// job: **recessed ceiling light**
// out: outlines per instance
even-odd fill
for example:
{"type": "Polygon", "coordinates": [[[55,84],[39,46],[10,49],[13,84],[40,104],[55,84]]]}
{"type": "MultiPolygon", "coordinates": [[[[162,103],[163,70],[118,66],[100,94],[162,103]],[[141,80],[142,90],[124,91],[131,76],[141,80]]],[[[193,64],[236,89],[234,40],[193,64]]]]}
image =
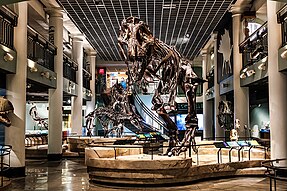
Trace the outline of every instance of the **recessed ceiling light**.
{"type": "Polygon", "coordinates": [[[164,4],[163,7],[163,9],[172,9],[176,8],[176,4],[164,4]]]}

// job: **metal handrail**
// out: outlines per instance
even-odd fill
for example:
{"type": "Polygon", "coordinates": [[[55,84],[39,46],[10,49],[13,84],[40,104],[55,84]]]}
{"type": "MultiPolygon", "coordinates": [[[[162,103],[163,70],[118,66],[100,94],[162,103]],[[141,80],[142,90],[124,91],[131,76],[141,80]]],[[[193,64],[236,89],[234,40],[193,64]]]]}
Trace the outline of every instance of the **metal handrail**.
{"type": "Polygon", "coordinates": [[[0,181],[0,188],[3,187],[4,181],[5,171],[7,171],[10,167],[10,155],[12,148],[12,146],[10,145],[0,145],[0,178],[1,176],[0,181]],[[8,156],[8,162],[4,162],[4,157],[5,157],[8,156]]]}
{"type": "Polygon", "coordinates": [[[274,187],[275,191],[276,191],[277,187],[276,189],[277,182],[275,181],[279,180],[282,181],[287,182],[287,158],[283,158],[281,159],[277,159],[265,161],[262,162],[262,166],[268,169],[266,170],[265,174],[268,178],[269,176],[270,182],[270,191],[272,191],[273,188],[272,183],[272,179],[274,182],[274,187]],[[280,162],[283,161],[285,162],[285,166],[278,166],[274,165],[274,163],[278,163],[280,162]]]}
{"type": "Polygon", "coordinates": [[[253,37],[254,39],[257,35],[257,33],[265,27],[267,27],[268,22],[264,22],[266,23],[263,23],[261,27],[260,27],[256,30],[247,38],[242,42],[239,44],[239,48],[240,47],[246,44],[250,41],[254,41],[253,37]]]}

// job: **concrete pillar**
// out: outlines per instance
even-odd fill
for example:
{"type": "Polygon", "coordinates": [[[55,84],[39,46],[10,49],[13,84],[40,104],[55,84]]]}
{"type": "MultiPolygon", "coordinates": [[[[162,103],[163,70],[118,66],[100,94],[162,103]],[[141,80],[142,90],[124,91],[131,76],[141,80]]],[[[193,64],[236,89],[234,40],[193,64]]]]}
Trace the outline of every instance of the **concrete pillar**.
{"type": "Polygon", "coordinates": [[[48,149],[48,160],[60,160],[62,157],[62,117],[63,111],[62,113],[63,103],[63,14],[61,10],[55,9],[50,9],[46,11],[49,13],[49,39],[57,48],[57,54],[54,58],[55,71],[57,74],[57,89],[49,89],[49,116],[48,149]]]}
{"type": "Polygon", "coordinates": [[[214,42],[214,112],[215,110],[214,114],[215,132],[215,137],[224,137],[224,129],[220,127],[219,123],[218,122],[218,117],[217,117],[219,113],[218,107],[221,100],[220,95],[220,91],[218,81],[218,65],[217,58],[218,54],[217,37],[217,33],[215,33],[213,34],[214,42]]]}
{"type": "Polygon", "coordinates": [[[235,126],[235,119],[239,119],[240,120],[241,128],[238,133],[239,133],[240,138],[241,137],[245,136],[245,131],[243,127],[245,125],[249,126],[249,91],[247,87],[241,87],[240,84],[240,71],[242,68],[242,56],[239,51],[239,45],[243,39],[241,33],[242,35],[241,15],[238,11],[234,10],[233,10],[232,14],[233,36],[233,74],[234,96],[234,128],[235,126]]]}
{"type": "MultiPolygon", "coordinates": [[[[208,138],[212,137],[212,103],[208,101],[207,100],[206,90],[208,89],[208,84],[207,82],[203,84],[203,129],[203,136],[204,138],[208,138]]],[[[203,79],[207,79],[207,50],[202,50],[201,54],[202,56],[202,69],[203,79]]]]}
{"type": "Polygon", "coordinates": [[[92,76],[92,78],[90,82],[90,89],[92,93],[92,96],[91,101],[87,101],[86,104],[86,114],[88,114],[94,110],[95,109],[96,95],[95,89],[96,75],[96,52],[94,51],[90,51],[92,52],[88,52],[88,60],[90,64],[90,72],[92,76]]]}
{"type": "Polygon", "coordinates": [[[17,63],[16,74],[8,74],[6,82],[7,92],[7,98],[11,101],[14,106],[14,114],[10,114],[9,117],[12,123],[11,127],[5,127],[5,144],[12,146],[10,166],[11,174],[13,176],[25,176],[25,135],[26,113],[26,90],[27,68],[27,29],[28,7],[27,2],[22,2],[17,4],[16,9],[19,15],[18,20],[18,24],[15,28],[14,39],[14,45],[17,52],[17,63]]]}
{"type": "Polygon", "coordinates": [[[276,12],[278,3],[279,2],[268,0],[267,3],[268,30],[268,71],[269,93],[269,106],[270,118],[271,154],[271,159],[287,158],[287,116],[286,118],[287,110],[287,77],[284,73],[278,72],[278,50],[281,45],[281,31],[280,26],[277,22],[276,12]]]}
{"type": "Polygon", "coordinates": [[[75,36],[73,37],[72,46],[72,59],[75,60],[78,65],[78,69],[76,77],[76,81],[78,85],[77,97],[73,96],[71,102],[71,110],[72,108],[71,114],[72,118],[71,125],[71,130],[72,132],[77,134],[78,135],[82,135],[82,128],[83,124],[82,123],[83,118],[82,114],[83,98],[83,37],[81,36],[75,36]]]}

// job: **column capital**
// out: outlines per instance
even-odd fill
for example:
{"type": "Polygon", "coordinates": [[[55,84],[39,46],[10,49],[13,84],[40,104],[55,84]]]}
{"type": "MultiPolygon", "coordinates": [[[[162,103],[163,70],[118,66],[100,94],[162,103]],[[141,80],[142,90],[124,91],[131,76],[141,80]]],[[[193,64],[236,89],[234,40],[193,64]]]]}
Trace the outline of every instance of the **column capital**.
{"type": "Polygon", "coordinates": [[[236,5],[238,6],[231,6],[230,12],[232,13],[232,17],[241,16],[241,15],[244,11],[244,9],[240,6],[236,5]]]}
{"type": "Polygon", "coordinates": [[[63,9],[59,7],[54,7],[56,8],[44,8],[45,12],[46,12],[48,13],[50,17],[63,17],[64,11],[63,9]]]}
{"type": "Polygon", "coordinates": [[[218,33],[219,32],[214,32],[212,33],[212,37],[215,41],[217,39],[218,33]]]}
{"type": "Polygon", "coordinates": [[[208,52],[207,49],[202,49],[200,53],[202,56],[202,57],[206,56],[208,52]]]}
{"type": "Polygon", "coordinates": [[[97,55],[97,51],[93,50],[88,50],[87,53],[88,56],[96,56],[97,55]]]}
{"type": "Polygon", "coordinates": [[[85,40],[85,36],[82,34],[72,34],[70,35],[71,37],[73,42],[83,42],[85,40]]]}

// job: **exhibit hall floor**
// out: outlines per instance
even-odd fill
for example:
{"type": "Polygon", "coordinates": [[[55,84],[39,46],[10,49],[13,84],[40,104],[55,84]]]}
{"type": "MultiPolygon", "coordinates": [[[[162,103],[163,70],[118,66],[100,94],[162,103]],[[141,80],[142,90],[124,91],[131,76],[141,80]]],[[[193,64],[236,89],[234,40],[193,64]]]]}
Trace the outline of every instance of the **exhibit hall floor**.
{"type": "MultiPolygon", "coordinates": [[[[66,191],[107,191],[130,190],[156,190],[160,191],[171,190],[194,190],[211,191],[215,190],[236,191],[242,190],[255,191],[269,190],[269,179],[262,177],[240,177],[205,181],[192,184],[169,187],[152,187],[146,188],[124,187],[119,187],[96,185],[89,182],[88,174],[84,163],[84,159],[64,159],[60,162],[49,162],[43,159],[44,160],[26,160],[26,177],[18,178],[13,178],[9,191],[37,190],[66,191]]],[[[277,190],[287,190],[287,186],[279,182],[277,186],[277,190]]]]}

